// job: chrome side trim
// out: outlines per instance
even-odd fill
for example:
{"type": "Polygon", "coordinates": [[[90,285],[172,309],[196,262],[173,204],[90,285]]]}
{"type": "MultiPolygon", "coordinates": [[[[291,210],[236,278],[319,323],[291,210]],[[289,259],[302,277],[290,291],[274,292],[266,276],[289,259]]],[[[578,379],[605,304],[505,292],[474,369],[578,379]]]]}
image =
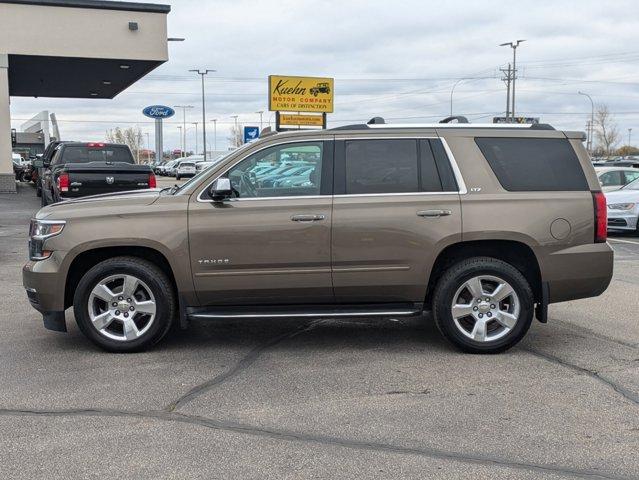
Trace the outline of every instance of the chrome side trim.
{"type": "Polygon", "coordinates": [[[360,267],[333,267],[333,273],[345,273],[368,272],[375,272],[398,271],[409,271],[411,268],[407,265],[397,265],[393,266],[378,266],[368,267],[364,266],[360,267]]]}
{"type": "Polygon", "coordinates": [[[448,192],[413,192],[391,193],[360,194],[340,194],[332,196],[335,198],[367,197],[381,197],[404,196],[421,196],[444,195],[458,195],[461,193],[457,191],[450,191],[448,192]]]}
{"type": "Polygon", "coordinates": [[[328,267],[319,267],[314,269],[310,268],[304,269],[257,269],[229,269],[218,271],[199,272],[194,275],[197,277],[223,276],[268,275],[278,275],[285,274],[283,275],[302,274],[322,274],[331,273],[331,269],[328,267]]]}
{"type": "Polygon", "coordinates": [[[459,189],[459,194],[468,194],[467,188],[460,170],[455,158],[446,140],[440,137],[440,139],[444,147],[446,153],[452,166],[453,172],[457,181],[459,189]]]}
{"type": "Polygon", "coordinates": [[[239,314],[223,313],[218,314],[212,313],[200,313],[188,314],[188,317],[195,318],[225,319],[238,318],[290,318],[301,317],[305,318],[312,317],[342,317],[397,316],[412,316],[420,313],[420,310],[389,310],[385,311],[355,311],[333,312],[283,313],[262,314],[258,313],[243,313],[239,314]]]}

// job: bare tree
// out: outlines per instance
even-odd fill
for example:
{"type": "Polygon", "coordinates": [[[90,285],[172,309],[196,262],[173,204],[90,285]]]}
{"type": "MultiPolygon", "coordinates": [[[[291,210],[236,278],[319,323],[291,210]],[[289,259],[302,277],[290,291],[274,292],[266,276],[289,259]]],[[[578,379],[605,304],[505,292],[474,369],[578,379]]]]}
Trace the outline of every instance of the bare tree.
{"type": "Polygon", "coordinates": [[[139,153],[142,148],[143,142],[143,135],[139,127],[135,126],[124,129],[124,130],[119,127],[106,131],[106,142],[123,144],[127,145],[132,151],[134,157],[139,163],[139,153]]]}
{"type": "Polygon", "coordinates": [[[598,147],[602,150],[605,155],[610,156],[612,153],[615,146],[620,141],[620,135],[618,127],[611,114],[606,104],[599,104],[596,109],[594,122],[595,128],[595,136],[598,143],[598,147]]]}
{"type": "Polygon", "coordinates": [[[231,126],[230,134],[228,137],[231,146],[236,147],[240,147],[243,142],[243,126],[240,124],[231,126]]]}

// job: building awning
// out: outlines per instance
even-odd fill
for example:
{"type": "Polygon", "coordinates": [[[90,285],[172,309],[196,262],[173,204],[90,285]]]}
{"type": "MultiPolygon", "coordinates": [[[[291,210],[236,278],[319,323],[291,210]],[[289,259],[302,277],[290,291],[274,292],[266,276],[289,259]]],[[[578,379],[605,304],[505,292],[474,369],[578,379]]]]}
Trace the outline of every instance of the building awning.
{"type": "Polygon", "coordinates": [[[81,58],[27,55],[14,55],[8,54],[9,68],[9,96],[88,98],[111,99],[159,65],[164,62],[146,60],[81,58]]]}

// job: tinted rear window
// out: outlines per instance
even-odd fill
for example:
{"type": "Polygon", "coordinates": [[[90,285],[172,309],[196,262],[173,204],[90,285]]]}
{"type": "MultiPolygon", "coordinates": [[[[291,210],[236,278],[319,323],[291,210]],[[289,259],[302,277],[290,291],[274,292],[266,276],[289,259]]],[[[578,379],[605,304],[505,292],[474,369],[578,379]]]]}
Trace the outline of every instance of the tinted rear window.
{"type": "Polygon", "coordinates": [[[100,162],[117,162],[134,163],[132,155],[127,147],[123,146],[108,146],[95,148],[83,146],[66,146],[62,154],[62,163],[77,163],[100,162]]]}
{"type": "Polygon", "coordinates": [[[354,194],[418,192],[418,167],[417,144],[415,140],[394,140],[361,140],[347,141],[345,150],[346,166],[346,194],[354,194]]]}
{"type": "Polygon", "coordinates": [[[494,172],[503,188],[509,191],[575,191],[588,190],[588,185],[579,161],[572,147],[567,139],[543,138],[482,138],[475,138],[475,141],[494,172]]]}

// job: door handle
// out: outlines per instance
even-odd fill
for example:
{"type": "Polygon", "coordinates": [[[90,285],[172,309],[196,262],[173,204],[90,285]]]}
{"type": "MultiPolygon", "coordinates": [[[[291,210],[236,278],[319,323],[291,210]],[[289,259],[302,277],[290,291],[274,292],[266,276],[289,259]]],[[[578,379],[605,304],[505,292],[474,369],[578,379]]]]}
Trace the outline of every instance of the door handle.
{"type": "Polygon", "coordinates": [[[452,214],[451,210],[440,210],[434,209],[436,210],[429,210],[419,211],[418,210],[417,215],[421,217],[438,218],[444,216],[448,216],[452,214]]]}
{"type": "Polygon", "coordinates": [[[301,214],[297,215],[293,215],[291,218],[292,221],[301,222],[310,222],[323,220],[325,219],[325,215],[321,214],[301,214]]]}

